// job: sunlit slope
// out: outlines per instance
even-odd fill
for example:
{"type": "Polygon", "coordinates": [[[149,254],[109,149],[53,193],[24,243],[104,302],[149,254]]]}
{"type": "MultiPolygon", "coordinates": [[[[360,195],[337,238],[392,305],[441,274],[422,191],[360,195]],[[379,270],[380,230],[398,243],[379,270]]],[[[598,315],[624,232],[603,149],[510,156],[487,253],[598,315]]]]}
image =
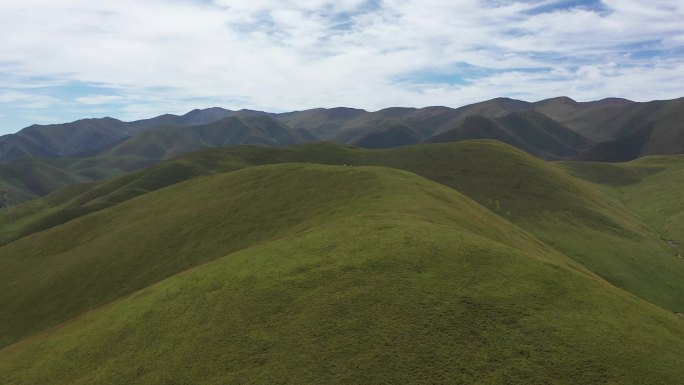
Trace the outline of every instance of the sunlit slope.
{"type": "MultiPolygon", "coordinates": [[[[675,316],[611,286],[457,192],[406,172],[383,168],[277,165],[200,178],[154,192],[41,233],[43,243],[55,240],[61,232],[83,231],[79,244],[97,244],[99,254],[64,251],[71,256],[33,257],[60,263],[64,270],[52,275],[53,289],[70,287],[53,297],[47,287],[43,294],[69,308],[68,299],[82,298],[126,284],[135,276],[163,276],[176,258],[213,261],[169,278],[115,303],[0,351],[0,379],[3,383],[32,384],[295,383],[426,383],[545,383],[568,384],[619,383],[676,383],[684,373],[679,361],[684,353],[684,324],[675,316]],[[219,237],[223,243],[244,244],[241,251],[204,245],[219,237]],[[65,278],[78,265],[82,281],[90,281],[87,289],[65,278]],[[112,254],[107,246],[115,244],[126,253],[112,254]],[[161,256],[170,248],[177,257],[161,256]],[[143,228],[146,248],[138,235],[143,228]]],[[[63,244],[48,248],[56,253],[67,248],[63,244]]]]}
{"type": "Polygon", "coordinates": [[[684,156],[652,156],[625,163],[613,164],[582,162],[569,162],[562,164],[573,174],[604,186],[611,193],[618,198],[632,210],[648,220],[658,232],[663,241],[667,243],[670,251],[673,255],[683,255],[682,248],[678,244],[684,243],[684,156]]]}
{"type": "Polygon", "coordinates": [[[458,190],[503,217],[521,226],[542,240],[613,283],[641,297],[673,311],[684,311],[684,265],[673,254],[653,226],[609,193],[588,182],[573,177],[560,166],[544,162],[500,142],[485,140],[464,142],[411,146],[395,149],[371,151],[325,143],[309,144],[288,148],[270,148],[243,146],[208,150],[165,162],[137,173],[83,187],[81,192],[58,192],[46,198],[0,212],[0,228],[0,244],[55,225],[87,213],[111,206],[135,196],[203,174],[233,170],[254,165],[291,162],[385,166],[409,171],[458,190]]]}
{"type": "Polygon", "coordinates": [[[0,248],[0,310],[0,344],[4,346],[30,334],[52,326],[186,269],[253,245],[291,235],[338,219],[363,214],[404,212],[438,221],[448,215],[472,218],[467,225],[476,233],[494,234],[507,244],[536,244],[538,248],[550,250],[523,232],[453,190],[402,171],[386,169],[333,168],[322,166],[276,165],[199,178],[156,191],[21,239],[0,248]]]}
{"type": "Polygon", "coordinates": [[[644,158],[633,162],[636,166],[662,168],[662,172],[655,173],[644,178],[640,183],[624,188],[623,202],[637,212],[656,226],[668,240],[674,240],[678,243],[684,243],[684,156],[659,157],[644,158]]]}
{"type": "Polygon", "coordinates": [[[366,154],[363,162],[408,170],[425,177],[454,188],[520,226],[548,244],[615,284],[641,297],[673,311],[684,310],[684,263],[673,255],[652,226],[617,199],[591,184],[573,177],[556,165],[544,162],[511,147],[493,141],[466,142],[461,146],[450,144],[443,146],[415,146],[366,154]]]}

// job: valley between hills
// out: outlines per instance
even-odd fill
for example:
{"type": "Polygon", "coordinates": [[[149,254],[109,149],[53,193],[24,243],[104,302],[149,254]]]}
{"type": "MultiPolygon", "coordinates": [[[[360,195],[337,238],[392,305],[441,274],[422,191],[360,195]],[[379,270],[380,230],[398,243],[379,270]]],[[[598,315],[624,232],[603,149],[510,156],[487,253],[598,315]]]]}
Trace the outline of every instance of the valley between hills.
{"type": "Polygon", "coordinates": [[[684,251],[684,99],[639,103],[619,98],[580,103],[564,97],[533,103],[501,98],[462,107],[393,108],[372,112],[348,108],[318,109],[278,114],[216,108],[131,122],[107,118],[29,127],[0,140],[0,384],[263,384],[455,383],[465,384],[684,384],[684,251]]]}

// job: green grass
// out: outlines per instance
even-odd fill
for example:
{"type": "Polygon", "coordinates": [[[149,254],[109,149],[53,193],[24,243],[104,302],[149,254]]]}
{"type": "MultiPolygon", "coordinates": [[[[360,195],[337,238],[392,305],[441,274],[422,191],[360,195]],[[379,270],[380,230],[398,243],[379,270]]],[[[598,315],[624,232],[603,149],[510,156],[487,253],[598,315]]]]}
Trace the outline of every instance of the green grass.
{"type": "MultiPolygon", "coordinates": [[[[678,243],[684,243],[684,201],[681,196],[684,189],[684,156],[652,156],[625,163],[607,165],[599,163],[581,162],[568,162],[563,165],[574,174],[601,185],[610,193],[632,210],[648,221],[658,232],[662,240],[673,240],[678,243]]],[[[681,248],[669,248],[672,254],[682,254],[681,248]]]]}
{"type": "Polygon", "coordinates": [[[61,188],[81,183],[87,183],[119,175],[148,166],[154,163],[148,159],[131,156],[123,156],[113,158],[103,156],[96,158],[55,158],[45,159],[33,158],[0,163],[0,194],[0,210],[1,214],[5,207],[12,207],[31,200],[44,196],[61,188]]]}
{"type": "MultiPolygon", "coordinates": [[[[617,199],[613,191],[571,176],[564,165],[547,163],[499,142],[484,140],[467,142],[410,146],[395,149],[370,151],[327,143],[309,144],[287,148],[270,148],[247,146],[213,149],[184,156],[123,177],[102,181],[83,189],[81,193],[58,193],[28,204],[0,211],[0,244],[55,226],[88,213],[107,208],[134,197],[200,175],[225,172],[255,165],[295,162],[385,166],[409,171],[457,190],[504,218],[520,226],[546,243],[612,283],[642,298],[675,312],[684,312],[684,264],[661,239],[663,235],[647,215],[617,199]]],[[[594,178],[607,178],[613,185],[644,177],[660,166],[654,165],[625,169],[618,165],[606,165],[595,168],[591,164],[577,163],[586,170],[583,175],[594,173],[594,178]]],[[[676,215],[667,220],[672,223],[677,221],[676,215]]]]}
{"type": "Polygon", "coordinates": [[[13,384],[318,383],[449,383],[512,384],[679,383],[682,375],[681,358],[684,353],[684,324],[675,316],[615,288],[509,222],[453,190],[410,173],[379,167],[340,167],[293,164],[249,168],[241,171],[201,177],[157,190],[0,247],[1,274],[27,279],[1,291],[3,326],[15,323],[14,336],[48,326],[34,321],[49,313],[72,321],[0,350],[0,382],[13,384]],[[25,304],[15,311],[7,312],[7,303],[25,304]],[[108,304],[75,319],[82,311],[108,304]]]}
{"type": "MultiPolygon", "coordinates": [[[[347,180],[335,174],[316,179],[308,171],[297,181],[297,171],[281,166],[282,174],[288,173],[288,184],[280,183],[270,174],[247,170],[210,177],[200,177],[79,218],[57,227],[25,237],[0,248],[0,281],[6,284],[0,295],[3,311],[0,315],[0,344],[5,345],[21,338],[27,334],[39,331],[191,267],[266,240],[280,237],[304,227],[321,224],[340,215],[359,214],[394,206],[392,201],[383,199],[384,191],[368,184],[375,181],[370,173],[351,168],[345,170],[356,178],[347,180]]],[[[442,186],[443,192],[456,193],[442,186]]],[[[407,194],[405,202],[412,198],[407,194]]]]}

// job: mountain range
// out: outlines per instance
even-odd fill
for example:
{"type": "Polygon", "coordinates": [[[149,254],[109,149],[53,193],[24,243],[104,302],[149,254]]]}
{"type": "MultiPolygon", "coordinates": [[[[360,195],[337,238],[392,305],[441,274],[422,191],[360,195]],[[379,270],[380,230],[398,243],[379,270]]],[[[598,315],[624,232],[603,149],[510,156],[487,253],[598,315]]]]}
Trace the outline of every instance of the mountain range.
{"type": "Polygon", "coordinates": [[[0,137],[0,205],[10,205],[44,195],[62,186],[97,180],[140,169],[185,153],[208,148],[244,144],[279,146],[325,141],[373,149],[391,148],[422,143],[452,142],[473,139],[497,139],[546,160],[628,161],[642,156],[684,153],[684,99],[638,103],[623,99],[612,98],[591,102],[577,102],[565,96],[533,103],[505,98],[499,98],[458,108],[439,107],[413,108],[389,108],[373,112],[349,108],[316,109],[276,114],[250,110],[233,111],[220,108],[194,110],[182,116],[169,114],[128,123],[112,118],[86,119],[64,124],[30,126],[16,133],[0,137]]]}

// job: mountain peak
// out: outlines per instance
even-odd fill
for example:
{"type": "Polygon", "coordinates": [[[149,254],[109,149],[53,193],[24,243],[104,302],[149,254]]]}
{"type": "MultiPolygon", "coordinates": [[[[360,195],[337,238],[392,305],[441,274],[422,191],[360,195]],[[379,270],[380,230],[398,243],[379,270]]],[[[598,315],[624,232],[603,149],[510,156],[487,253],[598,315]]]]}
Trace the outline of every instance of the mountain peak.
{"type": "Polygon", "coordinates": [[[566,96],[559,96],[561,97],[556,97],[542,100],[535,103],[535,104],[539,105],[560,104],[571,105],[575,105],[579,104],[578,102],[571,98],[566,96]]]}

